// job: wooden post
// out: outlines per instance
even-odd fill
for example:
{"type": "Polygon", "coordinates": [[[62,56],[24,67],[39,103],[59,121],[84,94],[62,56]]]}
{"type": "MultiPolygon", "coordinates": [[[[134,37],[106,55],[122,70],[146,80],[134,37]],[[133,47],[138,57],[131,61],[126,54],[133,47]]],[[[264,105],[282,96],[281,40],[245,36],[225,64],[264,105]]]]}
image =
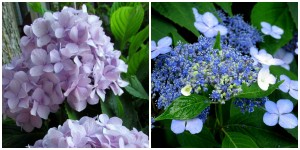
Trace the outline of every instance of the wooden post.
{"type": "Polygon", "coordinates": [[[19,44],[20,38],[20,36],[18,28],[16,15],[14,11],[15,10],[14,5],[14,3],[10,2],[2,2],[2,53],[2,63],[4,64],[9,63],[11,59],[15,56],[20,55],[21,52],[19,44]]]}

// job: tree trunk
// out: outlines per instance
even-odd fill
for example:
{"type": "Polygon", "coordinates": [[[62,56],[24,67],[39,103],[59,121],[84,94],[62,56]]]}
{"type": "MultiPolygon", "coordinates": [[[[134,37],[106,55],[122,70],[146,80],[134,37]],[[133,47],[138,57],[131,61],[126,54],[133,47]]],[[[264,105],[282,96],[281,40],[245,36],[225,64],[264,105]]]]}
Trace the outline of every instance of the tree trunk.
{"type": "Polygon", "coordinates": [[[14,11],[15,10],[14,3],[8,2],[3,2],[2,5],[2,53],[2,63],[4,64],[9,63],[11,59],[15,56],[20,55],[21,52],[19,44],[20,38],[17,21],[16,15],[14,11]]]}

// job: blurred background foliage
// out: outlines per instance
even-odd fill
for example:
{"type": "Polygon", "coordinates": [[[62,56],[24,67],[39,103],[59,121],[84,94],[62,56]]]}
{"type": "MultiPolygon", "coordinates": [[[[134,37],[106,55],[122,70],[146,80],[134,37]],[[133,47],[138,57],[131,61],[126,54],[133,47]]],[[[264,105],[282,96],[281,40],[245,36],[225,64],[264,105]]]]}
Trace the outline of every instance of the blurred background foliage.
{"type": "Polygon", "coordinates": [[[80,2],[60,2],[46,3],[32,2],[28,3],[22,2],[18,3],[2,3],[2,6],[8,10],[2,10],[3,14],[2,22],[8,26],[3,26],[3,35],[9,36],[10,32],[7,28],[13,28],[10,30],[17,31],[13,38],[9,37],[4,38],[7,40],[2,42],[7,51],[3,51],[2,60],[3,64],[9,63],[10,59],[14,56],[19,55],[21,51],[18,45],[20,38],[24,35],[23,28],[26,25],[30,25],[36,18],[43,17],[43,13],[48,11],[52,12],[59,11],[65,6],[80,9],[84,3],[87,7],[88,13],[96,15],[103,21],[102,26],[106,35],[110,37],[115,49],[120,50],[122,54],[121,58],[128,64],[128,73],[122,74],[122,78],[129,82],[129,86],[123,89],[125,92],[120,96],[115,96],[111,91],[107,92],[107,97],[105,103],[100,100],[99,104],[89,105],[83,112],[77,112],[73,110],[65,103],[61,105],[59,110],[56,114],[50,113],[48,120],[43,120],[43,125],[41,129],[35,129],[32,133],[27,133],[21,130],[21,128],[16,126],[14,121],[8,118],[2,120],[2,147],[24,147],[28,145],[33,145],[36,140],[43,138],[49,128],[59,126],[68,119],[79,119],[83,116],[87,116],[94,117],[99,114],[104,113],[111,117],[116,116],[122,119],[125,126],[130,129],[135,128],[142,131],[148,135],[149,133],[149,102],[148,98],[149,84],[149,66],[148,62],[149,44],[149,3],[131,2],[130,3],[124,2],[100,2],[102,3],[90,2],[86,3],[80,2]],[[11,23],[16,25],[11,27],[11,23]],[[9,20],[4,18],[11,18],[9,20]]]}

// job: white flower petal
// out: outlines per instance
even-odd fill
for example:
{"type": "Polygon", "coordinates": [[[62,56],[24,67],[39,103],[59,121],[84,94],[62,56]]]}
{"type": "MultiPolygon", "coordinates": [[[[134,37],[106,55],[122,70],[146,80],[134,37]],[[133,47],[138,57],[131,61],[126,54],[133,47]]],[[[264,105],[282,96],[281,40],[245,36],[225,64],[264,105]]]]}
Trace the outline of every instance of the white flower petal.
{"type": "Polygon", "coordinates": [[[270,76],[269,72],[269,68],[268,67],[264,67],[259,71],[258,76],[258,85],[261,89],[265,91],[268,90],[269,85],[268,81],[268,77],[270,76]]]}
{"type": "Polygon", "coordinates": [[[189,96],[191,93],[192,88],[191,85],[187,85],[181,89],[181,91],[182,95],[187,96],[189,96]]]}
{"type": "Polygon", "coordinates": [[[284,115],[280,115],[279,120],[279,125],[284,128],[290,129],[295,128],[298,124],[298,120],[296,116],[292,114],[282,114],[284,115]]]}
{"type": "Polygon", "coordinates": [[[279,114],[278,109],[276,103],[275,103],[272,101],[266,101],[265,104],[265,108],[267,112],[274,114],[279,114]]]}
{"type": "Polygon", "coordinates": [[[169,47],[172,43],[172,39],[171,38],[167,36],[168,37],[165,37],[159,40],[157,45],[159,46],[157,47],[169,47]]]}
{"type": "Polygon", "coordinates": [[[184,132],[185,128],[185,122],[187,121],[181,120],[172,120],[171,125],[171,129],[175,134],[179,134],[183,132],[184,132]]]}
{"type": "Polygon", "coordinates": [[[273,114],[266,112],[263,117],[263,121],[266,125],[271,126],[275,126],[278,122],[278,115],[277,114],[273,114]]]}
{"type": "Polygon", "coordinates": [[[293,109],[293,104],[290,100],[286,99],[281,99],[277,101],[277,106],[279,114],[290,113],[293,109]]]}
{"type": "Polygon", "coordinates": [[[193,118],[195,119],[187,120],[186,128],[184,129],[188,130],[191,134],[196,134],[200,132],[201,132],[203,125],[203,124],[202,120],[198,118],[193,118]]]}
{"type": "Polygon", "coordinates": [[[204,23],[210,28],[214,27],[214,26],[218,25],[218,20],[212,13],[208,12],[204,13],[202,17],[203,23],[204,23]]]}
{"type": "Polygon", "coordinates": [[[274,75],[270,74],[269,75],[267,78],[267,82],[270,84],[275,84],[276,83],[276,79],[274,75]]]}

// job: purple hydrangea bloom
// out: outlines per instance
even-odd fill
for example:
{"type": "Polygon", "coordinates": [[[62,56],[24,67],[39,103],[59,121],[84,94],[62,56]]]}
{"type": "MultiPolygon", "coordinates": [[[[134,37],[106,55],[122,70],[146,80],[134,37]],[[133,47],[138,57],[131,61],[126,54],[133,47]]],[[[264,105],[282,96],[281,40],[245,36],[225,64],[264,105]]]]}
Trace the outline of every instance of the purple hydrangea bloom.
{"type": "Polygon", "coordinates": [[[47,119],[50,112],[56,112],[65,99],[74,110],[81,111],[86,108],[87,104],[97,104],[99,101],[98,95],[104,102],[106,90],[111,89],[115,95],[121,95],[124,91],[120,88],[129,84],[121,78],[120,74],[127,71],[127,66],[123,60],[119,59],[121,54],[119,50],[114,50],[113,45],[110,41],[110,37],[106,36],[102,27],[102,22],[97,16],[89,14],[80,10],[64,7],[62,11],[52,13],[46,12],[43,17],[35,20],[30,26],[26,25],[24,29],[25,36],[22,37],[20,43],[22,55],[13,59],[11,63],[4,66],[2,70],[3,74],[2,78],[3,100],[2,104],[3,108],[3,116],[12,118],[16,121],[17,125],[22,127],[26,131],[30,132],[35,127],[40,127],[41,118],[47,119]],[[26,117],[19,117],[26,114],[26,117]]]}
{"type": "Polygon", "coordinates": [[[131,130],[122,125],[122,119],[115,117],[109,118],[106,114],[102,114],[94,118],[86,117],[88,116],[83,117],[79,120],[67,120],[62,126],[58,126],[58,128],[50,128],[44,138],[35,142],[34,146],[29,146],[27,147],[40,148],[147,148],[149,145],[148,140],[148,136],[143,133],[138,131],[134,128],[131,130]]]}

